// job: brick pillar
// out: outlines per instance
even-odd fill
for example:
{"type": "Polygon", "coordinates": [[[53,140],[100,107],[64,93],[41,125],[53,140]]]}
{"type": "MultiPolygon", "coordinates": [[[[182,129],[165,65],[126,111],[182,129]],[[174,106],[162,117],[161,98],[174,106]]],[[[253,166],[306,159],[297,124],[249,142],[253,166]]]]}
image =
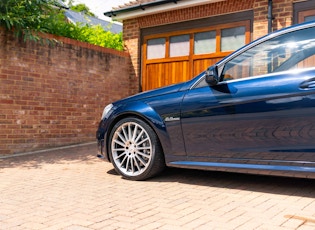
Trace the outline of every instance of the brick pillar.
{"type": "Polygon", "coordinates": [[[140,75],[141,77],[140,68],[140,31],[139,24],[137,19],[130,19],[132,20],[127,20],[123,21],[123,39],[126,51],[128,51],[130,55],[131,60],[130,69],[130,94],[134,94],[139,92],[140,90],[139,86],[140,82],[140,75]]]}
{"type": "Polygon", "coordinates": [[[253,32],[253,40],[265,35],[268,33],[268,18],[267,20],[268,12],[268,0],[255,0],[253,8],[254,12],[253,32]]]}
{"type": "Polygon", "coordinates": [[[273,28],[274,30],[278,30],[285,27],[291,26],[293,23],[293,0],[273,0],[273,14],[274,18],[273,23],[273,28]]]}

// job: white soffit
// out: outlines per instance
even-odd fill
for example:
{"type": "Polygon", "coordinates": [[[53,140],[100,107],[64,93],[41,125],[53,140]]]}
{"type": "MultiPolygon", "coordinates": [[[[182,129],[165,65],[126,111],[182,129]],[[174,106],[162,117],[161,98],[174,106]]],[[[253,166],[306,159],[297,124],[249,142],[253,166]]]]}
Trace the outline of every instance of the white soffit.
{"type": "Polygon", "coordinates": [[[149,7],[144,10],[140,9],[128,12],[122,12],[115,16],[111,16],[113,17],[111,18],[119,21],[122,21],[127,19],[131,19],[148,15],[155,14],[163,12],[171,11],[190,7],[212,3],[225,1],[227,0],[182,0],[175,3],[173,3],[173,2],[160,5],[159,6],[149,7]]]}

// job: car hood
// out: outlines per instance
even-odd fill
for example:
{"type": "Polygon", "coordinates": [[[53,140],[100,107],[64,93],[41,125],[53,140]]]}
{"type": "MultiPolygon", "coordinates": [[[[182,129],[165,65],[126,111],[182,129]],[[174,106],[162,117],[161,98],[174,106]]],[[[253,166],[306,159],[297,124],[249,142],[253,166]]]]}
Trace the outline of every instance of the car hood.
{"type": "Polygon", "coordinates": [[[127,103],[131,101],[137,100],[141,100],[145,99],[159,96],[173,93],[177,92],[181,90],[186,89],[185,85],[186,86],[188,82],[183,82],[185,83],[181,83],[168,86],[152,90],[140,93],[126,98],[120,100],[113,103],[114,105],[127,103]]]}

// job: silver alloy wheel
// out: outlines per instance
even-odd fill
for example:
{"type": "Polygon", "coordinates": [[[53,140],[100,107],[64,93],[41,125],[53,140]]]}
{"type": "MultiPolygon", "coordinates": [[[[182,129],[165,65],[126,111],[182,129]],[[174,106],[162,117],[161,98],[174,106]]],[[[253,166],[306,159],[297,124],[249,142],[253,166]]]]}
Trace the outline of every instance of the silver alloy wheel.
{"type": "Polygon", "coordinates": [[[153,149],[150,137],[147,132],[142,126],[135,122],[127,122],[120,125],[116,130],[113,135],[111,142],[111,149],[114,162],[121,172],[128,176],[136,176],[141,174],[149,166],[152,159],[152,153],[153,149]]]}

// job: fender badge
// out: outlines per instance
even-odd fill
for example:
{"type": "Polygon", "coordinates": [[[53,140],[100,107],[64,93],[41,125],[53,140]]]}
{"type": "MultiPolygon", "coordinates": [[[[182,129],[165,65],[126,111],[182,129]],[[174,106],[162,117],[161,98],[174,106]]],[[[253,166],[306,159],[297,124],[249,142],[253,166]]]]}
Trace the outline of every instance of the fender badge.
{"type": "Polygon", "coordinates": [[[164,121],[167,122],[174,121],[178,121],[181,119],[178,117],[166,117],[164,121]]]}

